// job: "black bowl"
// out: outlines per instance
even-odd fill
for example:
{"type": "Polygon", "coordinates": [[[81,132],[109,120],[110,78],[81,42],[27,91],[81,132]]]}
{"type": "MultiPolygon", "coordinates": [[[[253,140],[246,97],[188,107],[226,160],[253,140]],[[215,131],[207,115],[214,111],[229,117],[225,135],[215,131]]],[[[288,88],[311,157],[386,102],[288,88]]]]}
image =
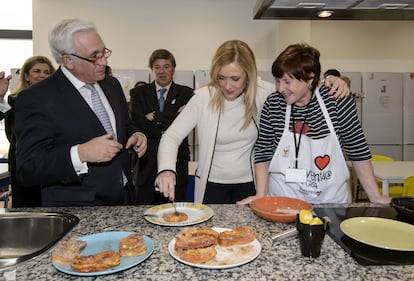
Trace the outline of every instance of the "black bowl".
{"type": "Polygon", "coordinates": [[[396,197],[391,199],[391,204],[396,210],[400,216],[410,220],[410,221],[414,221],[414,197],[396,197]]]}

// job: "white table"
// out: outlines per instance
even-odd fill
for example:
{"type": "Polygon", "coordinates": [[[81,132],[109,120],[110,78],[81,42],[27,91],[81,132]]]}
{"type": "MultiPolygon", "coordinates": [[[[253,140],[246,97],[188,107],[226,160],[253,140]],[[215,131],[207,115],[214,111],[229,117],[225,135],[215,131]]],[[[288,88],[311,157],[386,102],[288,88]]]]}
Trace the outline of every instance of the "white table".
{"type": "Polygon", "coordinates": [[[374,174],[377,179],[382,181],[382,191],[384,195],[389,195],[389,184],[394,183],[403,184],[405,178],[410,176],[414,176],[414,161],[402,161],[382,162],[372,161],[373,168],[374,170],[374,174]]]}

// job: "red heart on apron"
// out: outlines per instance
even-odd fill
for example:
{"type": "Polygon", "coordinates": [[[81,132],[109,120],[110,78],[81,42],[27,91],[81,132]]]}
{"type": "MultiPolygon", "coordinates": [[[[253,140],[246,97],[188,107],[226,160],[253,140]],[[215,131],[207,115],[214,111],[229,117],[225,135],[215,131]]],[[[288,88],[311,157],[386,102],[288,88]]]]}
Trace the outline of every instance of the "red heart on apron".
{"type": "Polygon", "coordinates": [[[329,164],[330,160],[330,159],[329,155],[323,155],[325,156],[320,156],[316,157],[314,161],[316,166],[321,170],[322,170],[329,164]]]}

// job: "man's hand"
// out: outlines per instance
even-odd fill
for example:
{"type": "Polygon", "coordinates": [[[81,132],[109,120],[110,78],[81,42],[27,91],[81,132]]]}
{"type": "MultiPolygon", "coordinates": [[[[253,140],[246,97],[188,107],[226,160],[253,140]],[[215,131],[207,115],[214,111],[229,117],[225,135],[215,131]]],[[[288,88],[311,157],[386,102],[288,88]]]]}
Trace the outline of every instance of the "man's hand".
{"type": "Polygon", "coordinates": [[[154,119],[155,111],[151,112],[145,115],[146,119],[150,121],[153,121],[154,119]]]}
{"type": "Polygon", "coordinates": [[[147,140],[144,134],[138,133],[134,133],[128,140],[126,145],[126,149],[128,149],[131,147],[133,147],[134,151],[138,154],[138,157],[142,157],[145,153],[147,149],[147,140]]]}
{"type": "Polygon", "coordinates": [[[182,106],[178,109],[178,113],[182,112],[184,110],[185,106],[184,104],[183,106],[182,106]]]}
{"type": "Polygon", "coordinates": [[[99,137],[94,138],[89,141],[78,146],[78,152],[81,162],[99,163],[103,162],[107,162],[111,160],[120,152],[123,147],[121,144],[113,140],[113,132],[99,137]]]}
{"type": "Polygon", "coordinates": [[[5,72],[3,71],[1,72],[0,73],[0,102],[2,101],[4,97],[7,92],[9,87],[9,83],[12,77],[11,75],[5,76],[5,72]]]}

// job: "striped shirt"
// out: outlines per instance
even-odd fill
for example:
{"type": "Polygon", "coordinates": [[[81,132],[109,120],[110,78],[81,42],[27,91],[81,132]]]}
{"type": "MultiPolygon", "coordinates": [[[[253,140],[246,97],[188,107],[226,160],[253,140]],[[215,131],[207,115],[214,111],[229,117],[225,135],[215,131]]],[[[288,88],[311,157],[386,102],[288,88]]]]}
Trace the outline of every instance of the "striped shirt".
{"type": "MultiPolygon", "coordinates": [[[[371,159],[371,153],[357,115],[355,103],[352,97],[334,100],[328,94],[329,90],[323,85],[319,90],[333,124],[335,130],[340,142],[342,149],[351,161],[362,161],[371,159]]],[[[268,96],[261,113],[259,134],[258,139],[255,145],[255,163],[266,162],[270,162],[272,159],[282,135],[284,128],[286,107],[287,105],[282,95],[277,93],[268,96]]],[[[289,129],[292,131],[292,114],[297,124],[306,119],[306,123],[309,128],[304,134],[313,139],[317,139],[325,137],[329,134],[329,130],[316,96],[313,96],[310,103],[306,106],[292,106],[289,129]]],[[[294,141],[292,133],[292,142],[294,141]]]]}

